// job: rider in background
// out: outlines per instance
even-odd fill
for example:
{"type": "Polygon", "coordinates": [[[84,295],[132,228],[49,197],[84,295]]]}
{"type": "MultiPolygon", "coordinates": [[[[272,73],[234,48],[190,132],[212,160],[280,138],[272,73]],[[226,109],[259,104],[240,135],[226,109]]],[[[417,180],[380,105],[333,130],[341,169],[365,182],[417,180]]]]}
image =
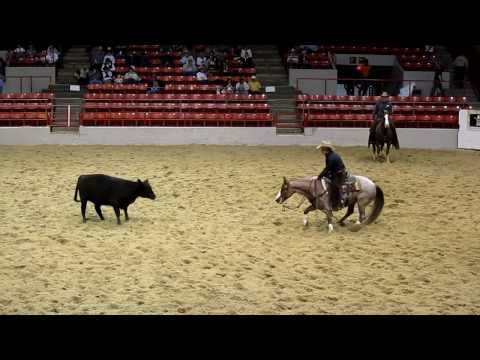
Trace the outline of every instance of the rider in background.
{"type": "Polygon", "coordinates": [[[388,98],[388,93],[386,92],[382,92],[381,97],[377,102],[375,106],[373,114],[374,120],[372,125],[370,128],[370,132],[369,143],[371,143],[372,138],[373,140],[373,135],[378,124],[378,123],[384,119],[384,114],[385,110],[387,111],[389,115],[391,115],[393,111],[393,107],[391,103],[388,98]]]}
{"type": "Polygon", "coordinates": [[[327,142],[321,142],[323,143],[316,147],[325,155],[326,162],[326,166],[323,170],[318,177],[318,181],[325,177],[331,180],[332,190],[331,194],[330,199],[332,203],[332,208],[336,209],[344,206],[343,200],[340,191],[341,186],[344,184],[347,178],[347,171],[343,162],[340,156],[335,152],[333,147],[331,143],[327,142]]]}

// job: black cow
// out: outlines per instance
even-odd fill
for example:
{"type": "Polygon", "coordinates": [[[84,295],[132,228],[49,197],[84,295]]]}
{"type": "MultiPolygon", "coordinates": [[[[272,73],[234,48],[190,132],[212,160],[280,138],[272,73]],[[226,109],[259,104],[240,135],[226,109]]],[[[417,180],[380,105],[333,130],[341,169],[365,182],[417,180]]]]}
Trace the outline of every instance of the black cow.
{"type": "Polygon", "coordinates": [[[101,205],[108,205],[113,207],[117,218],[117,224],[121,225],[120,216],[120,209],[124,210],[126,221],[130,220],[129,219],[127,211],[128,206],[134,202],[138,196],[154,200],[156,197],[148,181],[142,182],[139,178],[137,182],[108,176],[100,174],[92,175],[81,175],[78,179],[74,197],[74,201],[81,202],[81,211],[84,224],[86,221],[85,213],[88,200],[95,204],[95,209],[101,220],[104,220],[101,210],[101,205]],[[80,200],[77,199],[78,191],[80,194],[80,200]]]}

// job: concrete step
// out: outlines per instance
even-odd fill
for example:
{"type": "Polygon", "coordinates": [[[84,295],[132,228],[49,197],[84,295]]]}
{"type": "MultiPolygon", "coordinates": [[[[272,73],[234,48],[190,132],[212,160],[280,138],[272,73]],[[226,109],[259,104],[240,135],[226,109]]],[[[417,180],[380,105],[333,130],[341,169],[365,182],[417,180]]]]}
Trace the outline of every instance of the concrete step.
{"type": "Polygon", "coordinates": [[[303,128],[281,128],[277,127],[276,132],[277,135],[299,135],[303,136],[304,132],[303,128]]]}

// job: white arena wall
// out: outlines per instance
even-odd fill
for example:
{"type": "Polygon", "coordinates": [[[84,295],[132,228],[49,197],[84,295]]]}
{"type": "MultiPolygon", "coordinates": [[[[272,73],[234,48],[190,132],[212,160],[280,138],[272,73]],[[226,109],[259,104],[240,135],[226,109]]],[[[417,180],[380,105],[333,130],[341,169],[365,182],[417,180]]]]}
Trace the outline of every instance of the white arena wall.
{"type": "Polygon", "coordinates": [[[462,110],[461,109],[459,119],[458,144],[458,148],[465,149],[473,149],[480,150],[480,110],[462,110]],[[471,126],[470,122],[471,116],[477,119],[475,125],[471,126]]]}
{"type": "MultiPolygon", "coordinates": [[[[0,127],[0,145],[185,145],[194,144],[227,145],[317,145],[323,140],[328,140],[340,146],[367,146],[368,128],[305,128],[305,135],[276,135],[276,128],[268,127],[249,128],[231,127],[80,127],[79,134],[61,133],[51,133],[48,127],[0,127]]],[[[457,149],[458,129],[409,129],[401,128],[397,129],[401,146],[403,148],[444,149],[457,149]]]]}

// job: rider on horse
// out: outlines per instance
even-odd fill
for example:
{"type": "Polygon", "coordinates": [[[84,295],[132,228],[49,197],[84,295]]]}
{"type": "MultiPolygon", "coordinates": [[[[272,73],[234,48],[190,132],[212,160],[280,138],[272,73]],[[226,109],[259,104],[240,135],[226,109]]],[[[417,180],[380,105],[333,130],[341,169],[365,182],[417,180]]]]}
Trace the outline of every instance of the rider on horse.
{"type": "MultiPolygon", "coordinates": [[[[382,92],[381,97],[375,105],[373,116],[374,116],[374,122],[370,128],[369,141],[369,145],[374,142],[375,132],[378,125],[380,123],[384,120],[385,113],[388,113],[389,116],[392,115],[393,107],[391,103],[388,98],[388,92],[382,92]]],[[[392,121],[390,119],[391,127],[393,132],[394,138],[394,146],[398,149],[399,147],[398,138],[395,127],[392,121]]]]}
{"type": "Polygon", "coordinates": [[[332,190],[330,198],[332,203],[332,209],[340,208],[344,206],[344,202],[340,190],[343,184],[346,182],[348,174],[342,159],[335,151],[331,143],[327,142],[322,142],[322,144],[316,147],[325,155],[326,162],[326,166],[322,172],[318,175],[318,181],[325,177],[331,180],[331,186],[332,190]]]}

